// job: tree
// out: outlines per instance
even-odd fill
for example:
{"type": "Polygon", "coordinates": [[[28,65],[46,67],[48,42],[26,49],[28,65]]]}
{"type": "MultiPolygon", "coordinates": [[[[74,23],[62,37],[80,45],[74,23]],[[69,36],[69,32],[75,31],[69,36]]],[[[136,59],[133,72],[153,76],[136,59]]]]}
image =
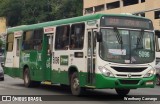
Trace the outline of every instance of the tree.
{"type": "Polygon", "coordinates": [[[52,8],[53,14],[55,17],[55,19],[58,19],[69,18],[82,15],[83,7],[83,3],[82,1],[84,0],[52,0],[52,8]]]}
{"type": "Polygon", "coordinates": [[[0,16],[5,16],[7,20],[7,25],[10,26],[25,25],[37,23],[43,22],[56,20],[60,19],[73,17],[82,15],[83,5],[83,0],[0,0],[0,16]]]}
{"type": "Polygon", "coordinates": [[[7,25],[12,26],[18,25],[20,20],[21,20],[21,10],[22,12],[21,6],[21,2],[20,4],[19,0],[0,0],[0,16],[6,17],[7,21],[7,25]]]}

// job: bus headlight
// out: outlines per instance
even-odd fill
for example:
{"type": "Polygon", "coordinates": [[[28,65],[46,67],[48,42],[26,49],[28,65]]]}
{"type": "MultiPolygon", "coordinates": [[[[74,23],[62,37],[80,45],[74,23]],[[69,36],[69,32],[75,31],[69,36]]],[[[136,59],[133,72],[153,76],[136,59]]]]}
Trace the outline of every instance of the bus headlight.
{"type": "Polygon", "coordinates": [[[98,68],[104,76],[109,77],[114,77],[113,73],[106,68],[101,66],[98,67],[98,68]]]}
{"type": "Polygon", "coordinates": [[[152,69],[148,71],[144,76],[145,77],[150,77],[156,74],[156,70],[154,69],[152,69]]]}

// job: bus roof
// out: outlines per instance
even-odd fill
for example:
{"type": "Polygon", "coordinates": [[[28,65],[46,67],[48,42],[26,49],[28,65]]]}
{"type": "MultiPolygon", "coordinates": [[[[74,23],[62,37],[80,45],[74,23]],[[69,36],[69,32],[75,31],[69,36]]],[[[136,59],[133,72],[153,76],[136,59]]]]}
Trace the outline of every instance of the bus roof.
{"type": "Polygon", "coordinates": [[[99,19],[103,16],[119,16],[132,17],[144,19],[148,19],[143,17],[131,15],[121,14],[93,14],[91,15],[81,16],[72,18],[64,19],[53,21],[45,22],[36,24],[28,25],[17,26],[17,27],[8,28],[7,32],[10,33],[18,31],[23,31],[30,30],[39,29],[45,27],[60,25],[72,23],[81,22],[86,21],[99,19]]]}

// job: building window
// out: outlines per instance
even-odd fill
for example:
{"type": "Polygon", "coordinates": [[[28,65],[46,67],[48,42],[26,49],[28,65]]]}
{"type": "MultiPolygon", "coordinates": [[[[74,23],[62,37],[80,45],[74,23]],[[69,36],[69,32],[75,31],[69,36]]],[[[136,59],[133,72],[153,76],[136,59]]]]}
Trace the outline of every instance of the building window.
{"type": "Polygon", "coordinates": [[[95,7],[95,12],[103,11],[104,9],[104,5],[100,5],[95,7]]]}
{"type": "Polygon", "coordinates": [[[108,3],[107,5],[107,9],[112,9],[121,7],[120,6],[120,1],[115,1],[117,2],[108,3]]]}
{"type": "Polygon", "coordinates": [[[160,19],[160,11],[155,11],[155,19],[160,19]]]}
{"type": "Polygon", "coordinates": [[[28,31],[24,33],[23,41],[22,45],[22,49],[25,50],[38,50],[38,51],[42,50],[42,45],[43,33],[43,29],[39,29],[32,31],[28,31]]]}
{"type": "Polygon", "coordinates": [[[84,40],[85,26],[85,24],[83,23],[79,23],[81,24],[73,24],[71,28],[70,43],[70,49],[82,49],[83,48],[84,40]]]}
{"type": "Polygon", "coordinates": [[[139,3],[139,0],[123,0],[123,5],[126,6],[137,4],[139,3]]]}
{"type": "Polygon", "coordinates": [[[10,52],[13,50],[13,46],[14,38],[14,34],[9,34],[7,37],[7,49],[6,50],[10,52]]]}
{"type": "Polygon", "coordinates": [[[145,2],[145,0],[141,0],[141,3],[145,2]]]}
{"type": "Polygon", "coordinates": [[[86,8],[85,10],[85,14],[88,14],[93,13],[93,7],[89,7],[91,8],[86,8]]]}
{"type": "Polygon", "coordinates": [[[69,40],[70,26],[68,25],[64,25],[66,26],[61,26],[57,27],[56,32],[56,38],[55,49],[58,50],[67,50],[69,45],[69,40]]]}

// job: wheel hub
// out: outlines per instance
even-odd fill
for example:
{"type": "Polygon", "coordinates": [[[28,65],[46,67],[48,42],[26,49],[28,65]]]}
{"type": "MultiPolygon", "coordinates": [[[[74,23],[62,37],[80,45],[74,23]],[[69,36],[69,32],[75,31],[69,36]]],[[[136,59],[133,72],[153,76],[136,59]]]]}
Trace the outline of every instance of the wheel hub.
{"type": "Polygon", "coordinates": [[[79,87],[79,82],[78,78],[75,78],[73,81],[73,87],[74,89],[78,89],[79,87]]]}
{"type": "Polygon", "coordinates": [[[28,83],[28,77],[29,76],[25,75],[25,82],[28,83]]]}
{"type": "Polygon", "coordinates": [[[156,84],[159,84],[160,82],[160,80],[157,76],[156,80],[156,84]]]}

